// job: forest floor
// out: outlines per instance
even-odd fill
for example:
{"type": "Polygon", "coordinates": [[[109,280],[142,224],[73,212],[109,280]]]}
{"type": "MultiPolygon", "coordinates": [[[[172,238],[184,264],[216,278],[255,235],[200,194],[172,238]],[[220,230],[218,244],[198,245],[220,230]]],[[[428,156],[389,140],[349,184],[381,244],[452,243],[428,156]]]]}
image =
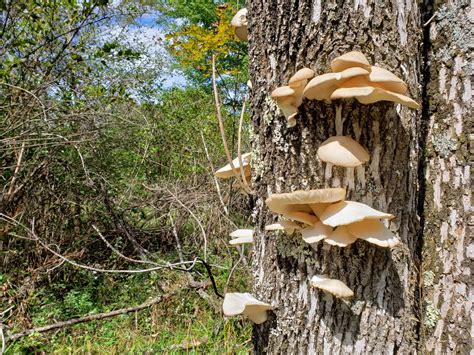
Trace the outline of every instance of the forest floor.
{"type": "MultiPolygon", "coordinates": [[[[47,353],[63,354],[80,353],[93,354],[158,353],[251,353],[251,324],[239,317],[225,318],[221,311],[221,299],[216,295],[204,269],[199,268],[198,272],[188,273],[173,271],[165,271],[127,276],[120,275],[96,274],[79,269],[71,279],[72,270],[65,270],[68,280],[53,280],[31,293],[23,302],[21,306],[27,310],[28,319],[15,318],[10,334],[21,331],[28,327],[37,327],[52,324],[60,321],[113,310],[135,306],[160,295],[169,294],[164,300],[143,310],[102,320],[92,321],[48,332],[32,334],[21,338],[14,342],[7,343],[6,354],[47,353]],[[199,289],[190,285],[190,279],[206,286],[199,289]],[[29,326],[17,326],[22,323],[29,326]]],[[[213,260],[221,267],[212,267],[217,288],[222,294],[228,278],[231,260],[213,260]]],[[[248,276],[243,268],[235,272],[229,285],[231,289],[245,289],[248,285],[248,276]]],[[[6,283],[5,275],[0,282],[6,283]]]]}

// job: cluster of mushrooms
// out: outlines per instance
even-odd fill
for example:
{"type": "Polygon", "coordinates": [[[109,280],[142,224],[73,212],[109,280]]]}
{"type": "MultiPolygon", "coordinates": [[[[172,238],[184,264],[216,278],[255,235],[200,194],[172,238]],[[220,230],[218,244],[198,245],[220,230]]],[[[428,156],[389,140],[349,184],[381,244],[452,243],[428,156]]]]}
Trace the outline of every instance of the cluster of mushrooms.
{"type": "MultiPolygon", "coordinates": [[[[303,241],[311,245],[322,241],[330,246],[345,247],[360,239],[378,246],[388,248],[394,247],[400,243],[399,239],[389,230],[383,221],[395,218],[392,214],[380,211],[360,202],[345,200],[346,188],[326,188],[306,191],[298,191],[270,195],[265,202],[269,210],[281,217],[278,222],[265,227],[266,231],[281,231],[288,234],[300,233],[303,241]]],[[[332,102],[330,100],[354,98],[364,105],[382,101],[390,101],[416,109],[420,105],[406,95],[408,90],[405,82],[387,70],[370,64],[362,52],[353,51],[336,58],[331,63],[332,72],[316,76],[313,70],[305,68],[299,70],[288,80],[288,85],[276,88],[271,94],[288,123],[288,127],[295,126],[299,108],[304,98],[332,102]]],[[[351,137],[342,135],[342,126],[340,114],[336,114],[336,131],[338,135],[329,138],[318,147],[317,156],[323,162],[342,167],[353,168],[368,162],[370,158],[369,152],[351,137]]],[[[223,311],[226,316],[244,315],[257,325],[267,320],[267,311],[272,309],[271,305],[256,299],[251,293],[226,293],[223,304],[223,311]]],[[[316,275],[311,278],[310,285],[336,297],[345,299],[354,296],[353,291],[340,280],[332,279],[325,275],[316,275]]],[[[243,169],[246,177],[250,177],[251,153],[247,153],[215,172],[216,177],[227,178],[235,176],[243,169]]],[[[242,40],[247,40],[247,9],[242,9],[235,16],[232,21],[237,36],[242,40]]],[[[253,229],[238,229],[230,234],[230,245],[253,243],[253,229]]]]}

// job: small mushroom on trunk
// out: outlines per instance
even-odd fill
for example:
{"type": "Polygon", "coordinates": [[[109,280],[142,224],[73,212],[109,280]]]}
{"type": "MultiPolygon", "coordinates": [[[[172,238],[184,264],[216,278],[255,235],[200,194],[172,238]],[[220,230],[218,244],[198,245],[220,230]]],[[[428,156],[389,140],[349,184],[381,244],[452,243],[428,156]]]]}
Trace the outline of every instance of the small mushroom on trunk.
{"type": "Polygon", "coordinates": [[[238,229],[229,234],[229,236],[234,239],[229,240],[229,244],[234,245],[239,245],[243,244],[252,243],[254,242],[253,237],[253,230],[251,229],[238,229]]]}
{"type": "Polygon", "coordinates": [[[226,293],[224,298],[223,307],[223,313],[227,316],[244,315],[256,324],[261,324],[267,320],[267,310],[272,310],[272,305],[262,302],[255,298],[252,294],[248,293],[226,293]]]}
{"type": "Polygon", "coordinates": [[[278,87],[271,93],[271,97],[276,101],[278,106],[288,121],[288,127],[292,127],[296,125],[296,119],[295,119],[298,109],[302,102],[303,92],[308,80],[314,76],[314,71],[308,68],[302,68],[295,73],[290,79],[287,86],[278,87]]]}
{"type": "Polygon", "coordinates": [[[356,167],[369,161],[370,157],[369,152],[356,141],[349,137],[345,136],[332,136],[321,144],[318,149],[317,154],[321,161],[332,163],[333,165],[345,167],[356,167]]]}
{"type": "Polygon", "coordinates": [[[311,278],[310,283],[311,286],[322,290],[333,295],[338,298],[350,298],[354,296],[353,292],[346,284],[339,280],[335,279],[331,279],[325,275],[316,275],[311,278]]]}

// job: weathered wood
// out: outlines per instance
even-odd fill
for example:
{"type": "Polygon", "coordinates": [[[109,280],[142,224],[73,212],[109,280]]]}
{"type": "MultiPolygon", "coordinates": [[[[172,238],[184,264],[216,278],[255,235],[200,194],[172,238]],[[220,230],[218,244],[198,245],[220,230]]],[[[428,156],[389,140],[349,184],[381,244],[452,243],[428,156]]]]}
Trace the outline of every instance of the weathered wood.
{"type": "Polygon", "coordinates": [[[260,300],[272,303],[275,308],[270,320],[254,329],[254,341],[256,353],[409,353],[415,350],[419,339],[418,271],[420,264],[420,218],[418,214],[419,166],[422,162],[419,147],[422,112],[386,103],[362,105],[353,100],[341,102],[345,134],[353,137],[369,150],[372,158],[367,165],[355,169],[331,168],[317,160],[316,151],[321,142],[336,133],[334,121],[336,105],[306,100],[300,108],[296,128],[286,128],[286,121],[270,97],[270,92],[278,86],[285,85],[292,74],[303,66],[311,67],[318,74],[330,71],[329,63],[335,57],[351,50],[362,50],[371,62],[387,68],[409,83],[411,97],[421,102],[422,35],[420,9],[415,1],[384,2],[372,0],[357,1],[263,0],[248,2],[250,27],[249,56],[253,90],[252,94],[253,148],[256,155],[252,174],[255,188],[257,229],[253,259],[255,284],[253,289],[260,300]],[[360,241],[344,249],[333,247],[328,248],[319,243],[312,248],[304,243],[299,235],[289,236],[263,232],[263,227],[275,218],[263,204],[269,193],[327,187],[347,186],[347,199],[363,202],[397,216],[390,226],[404,243],[391,251],[360,241]],[[349,302],[329,298],[308,286],[311,275],[323,273],[343,281],[355,291],[355,298],[349,302]]]}

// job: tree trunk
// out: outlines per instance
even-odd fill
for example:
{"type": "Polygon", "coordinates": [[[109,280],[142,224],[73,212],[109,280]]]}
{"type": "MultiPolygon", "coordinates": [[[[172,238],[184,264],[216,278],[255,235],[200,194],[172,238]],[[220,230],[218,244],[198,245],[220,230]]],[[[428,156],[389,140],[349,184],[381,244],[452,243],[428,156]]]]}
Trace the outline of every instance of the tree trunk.
{"type": "Polygon", "coordinates": [[[422,324],[423,328],[424,351],[440,354],[468,354],[473,348],[474,331],[472,327],[473,277],[474,242],[469,231],[468,219],[471,208],[470,167],[470,144],[468,134],[470,127],[470,120],[473,116],[471,83],[473,62],[469,62],[472,56],[474,32],[473,26],[474,8],[465,1],[453,1],[448,4],[439,5],[435,8],[433,21],[426,27],[429,32],[429,39],[427,51],[429,62],[429,84],[427,94],[429,117],[427,129],[426,156],[426,189],[423,258],[422,276],[424,295],[422,324]]]}
{"type": "MultiPolygon", "coordinates": [[[[428,7],[421,9],[416,2],[409,0],[385,1],[257,0],[248,2],[250,74],[253,86],[252,98],[253,146],[255,157],[252,168],[256,203],[256,234],[254,250],[254,292],[260,300],[269,302],[275,307],[268,321],[254,328],[254,345],[257,353],[411,353],[437,347],[437,330],[446,328],[441,319],[426,346],[422,345],[424,303],[421,298],[420,278],[423,229],[437,239],[424,249],[439,258],[446,257],[436,236],[445,230],[445,242],[455,251],[448,256],[455,259],[467,242],[460,235],[456,244],[450,244],[448,234],[464,235],[468,187],[467,148],[440,158],[435,151],[427,169],[424,149],[435,130],[444,138],[445,130],[460,145],[466,142],[461,121],[468,105],[463,101],[467,91],[460,67],[467,59],[465,54],[443,56],[438,50],[451,51],[449,42],[430,43],[421,22],[430,15],[428,7]],[[393,249],[383,249],[360,240],[346,248],[328,247],[321,243],[310,246],[303,242],[301,236],[264,232],[264,226],[277,218],[265,206],[264,201],[272,193],[340,186],[347,188],[347,200],[359,201],[396,216],[389,227],[403,242],[393,249]],[[318,75],[329,71],[331,59],[352,50],[361,50],[372,63],[390,70],[408,83],[410,97],[423,104],[423,109],[417,111],[389,103],[363,105],[354,100],[336,101],[331,104],[305,100],[299,110],[296,127],[289,128],[270,95],[272,90],[287,83],[292,74],[302,67],[311,67],[318,75]],[[370,151],[370,162],[358,168],[331,167],[319,161],[315,151],[324,140],[336,134],[335,125],[336,105],[342,105],[343,134],[354,138],[370,151]],[[316,274],[327,274],[346,283],[355,293],[353,300],[344,302],[309,287],[309,279],[316,274]],[[437,209],[424,189],[432,183],[435,197],[448,192],[456,183],[454,201],[437,209]],[[456,80],[455,100],[450,102],[448,82],[456,80]],[[443,66],[446,85],[437,89],[443,66]],[[443,168],[448,177],[441,176],[442,186],[435,184],[443,168]],[[429,69],[426,65],[428,58],[438,62],[429,69]],[[427,93],[437,99],[429,107],[427,93]],[[428,179],[423,175],[428,168],[428,179]],[[430,138],[425,137],[429,127],[430,138]]],[[[456,332],[456,321],[468,315],[466,285],[453,291],[453,279],[465,278],[467,271],[459,265],[457,276],[440,277],[432,287],[433,304],[442,303],[446,282],[451,293],[458,292],[464,296],[457,313],[448,315],[451,329],[456,332]]],[[[459,6],[447,11],[453,17],[468,10],[459,6]]],[[[467,21],[458,19],[459,39],[465,28],[467,21]]],[[[465,330],[470,329],[465,318],[465,330]]],[[[456,262],[442,259],[452,265],[456,262]]]]}

